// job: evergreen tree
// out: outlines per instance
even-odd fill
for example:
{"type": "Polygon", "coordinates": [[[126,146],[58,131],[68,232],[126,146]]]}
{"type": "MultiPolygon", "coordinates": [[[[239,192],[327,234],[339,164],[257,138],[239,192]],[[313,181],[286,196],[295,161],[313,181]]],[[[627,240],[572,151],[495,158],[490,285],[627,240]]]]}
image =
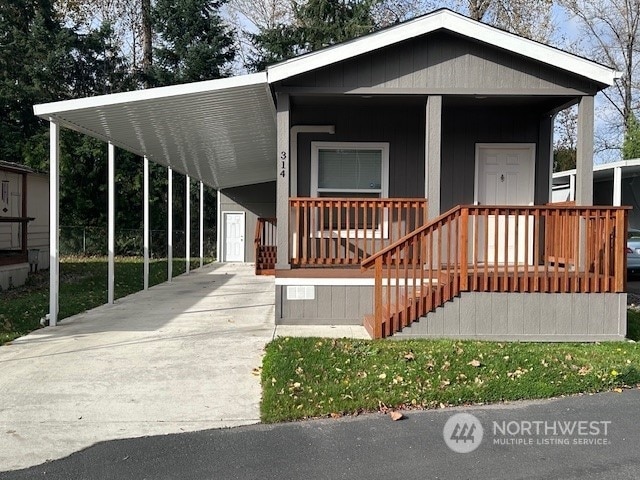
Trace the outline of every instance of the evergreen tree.
{"type": "Polygon", "coordinates": [[[252,37],[252,41],[258,53],[251,58],[247,68],[256,71],[264,69],[267,65],[288,59],[299,54],[305,53],[361,36],[375,30],[377,26],[372,14],[374,6],[381,0],[309,0],[305,3],[294,6],[294,19],[291,25],[279,24],[274,27],[263,29],[252,37]]]}
{"type": "Polygon", "coordinates": [[[632,112],[627,121],[627,129],[625,133],[622,150],[623,160],[640,158],[640,124],[635,116],[632,112]]]}
{"type": "Polygon", "coordinates": [[[218,11],[227,0],[157,0],[152,13],[156,33],[159,39],[159,46],[154,49],[155,56],[154,63],[150,70],[152,78],[151,84],[164,85],[213,79],[227,76],[230,72],[230,64],[235,56],[233,32],[223,22],[218,11]]]}
{"type": "Polygon", "coordinates": [[[70,94],[68,83],[73,65],[73,59],[70,53],[73,46],[74,36],[72,32],[61,24],[54,14],[53,0],[14,0],[0,3],[0,160],[10,161],[37,165],[40,161],[39,157],[46,148],[46,139],[43,132],[43,123],[33,115],[32,106],[37,103],[43,103],[68,98],[70,94]]]}

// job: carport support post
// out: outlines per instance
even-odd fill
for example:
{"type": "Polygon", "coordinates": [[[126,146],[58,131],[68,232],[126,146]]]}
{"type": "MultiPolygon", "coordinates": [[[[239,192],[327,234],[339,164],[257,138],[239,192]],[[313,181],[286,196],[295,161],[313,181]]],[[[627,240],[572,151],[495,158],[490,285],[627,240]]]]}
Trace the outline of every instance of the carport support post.
{"type": "Polygon", "coordinates": [[[60,155],[59,142],[59,125],[50,119],[50,158],[49,221],[50,229],[49,233],[50,249],[50,271],[49,326],[56,326],[58,314],[59,278],[59,159],[60,155]]]}
{"type": "Polygon", "coordinates": [[[621,206],[622,202],[622,167],[614,167],[613,176],[613,191],[612,206],[621,206]]]}
{"type": "MultiPolygon", "coordinates": [[[[576,165],[576,185],[575,200],[576,206],[592,206],[593,202],[593,147],[594,125],[594,96],[584,96],[579,100],[578,109],[577,140],[576,165]]],[[[586,260],[586,222],[581,218],[580,227],[580,243],[578,268],[582,268],[587,269],[586,260]]]]}
{"type": "Polygon", "coordinates": [[[143,240],[143,253],[144,259],[143,280],[144,290],[149,289],[149,259],[150,255],[149,248],[149,162],[147,156],[144,156],[143,163],[143,210],[143,221],[144,225],[143,240]]]}
{"type": "Polygon", "coordinates": [[[114,304],[115,270],[114,260],[115,250],[115,147],[110,141],[108,144],[108,304],[114,304]]]}
{"type": "Polygon", "coordinates": [[[168,217],[167,218],[167,258],[168,262],[167,269],[167,281],[171,283],[172,279],[173,253],[173,181],[172,168],[168,166],[168,177],[167,206],[168,217]]]}
{"type": "Polygon", "coordinates": [[[199,182],[199,199],[200,203],[199,208],[199,241],[200,263],[200,268],[204,267],[203,266],[204,254],[204,210],[204,186],[203,182],[199,182]]]}
{"type": "Polygon", "coordinates": [[[190,178],[188,174],[185,178],[186,183],[185,194],[185,248],[186,264],[185,268],[186,274],[190,274],[190,246],[191,248],[190,239],[190,224],[191,220],[190,209],[190,178]]]}

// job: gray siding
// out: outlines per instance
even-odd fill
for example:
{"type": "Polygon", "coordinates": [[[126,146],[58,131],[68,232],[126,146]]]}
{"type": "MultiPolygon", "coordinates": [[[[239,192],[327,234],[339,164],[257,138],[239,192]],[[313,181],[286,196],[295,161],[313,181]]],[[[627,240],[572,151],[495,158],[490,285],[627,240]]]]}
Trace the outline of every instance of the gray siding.
{"type": "Polygon", "coordinates": [[[500,293],[464,292],[460,296],[445,304],[397,334],[397,338],[428,337],[472,338],[492,340],[552,341],[582,341],[623,340],[626,334],[626,294],[592,294],[500,293]]]}
{"type": "Polygon", "coordinates": [[[282,86],[322,88],[347,91],[358,88],[376,87],[391,90],[402,90],[421,89],[426,93],[438,94],[457,93],[488,93],[509,94],[525,92],[532,94],[595,93],[596,86],[590,81],[495,47],[445,32],[433,33],[323,68],[285,80],[282,86]]]}
{"type": "Polygon", "coordinates": [[[536,143],[535,204],[544,204],[548,202],[549,182],[551,117],[542,117],[534,111],[529,114],[525,108],[503,107],[490,108],[446,106],[446,98],[442,123],[442,150],[440,211],[444,212],[459,204],[472,204],[474,199],[475,153],[476,143],[536,143]]]}
{"type": "Polygon", "coordinates": [[[219,192],[220,198],[220,203],[221,239],[221,248],[224,249],[224,212],[245,212],[245,262],[255,262],[255,257],[254,246],[253,241],[255,228],[258,217],[275,217],[275,182],[264,183],[240,187],[225,189],[219,192]]]}
{"type": "Polygon", "coordinates": [[[364,316],[373,313],[373,286],[347,286],[343,285],[315,286],[315,298],[311,300],[288,300],[286,293],[287,287],[276,285],[276,324],[305,325],[362,325],[364,316]]]}
{"type": "Polygon", "coordinates": [[[311,105],[295,106],[292,115],[292,125],[335,125],[335,134],[300,133],[298,137],[298,196],[310,196],[310,171],[311,141],[347,142],[390,142],[390,161],[389,196],[424,198],[425,118],[425,98],[410,100],[397,100],[397,105],[376,105],[375,100],[358,104],[356,109],[353,105],[311,105]]]}

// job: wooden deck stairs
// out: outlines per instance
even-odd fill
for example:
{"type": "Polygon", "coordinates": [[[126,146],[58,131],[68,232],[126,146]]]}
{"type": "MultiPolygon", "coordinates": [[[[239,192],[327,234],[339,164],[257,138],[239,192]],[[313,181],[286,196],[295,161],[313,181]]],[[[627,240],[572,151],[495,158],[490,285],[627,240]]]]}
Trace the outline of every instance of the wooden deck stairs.
{"type": "Polygon", "coordinates": [[[617,293],[625,291],[625,249],[628,207],[573,206],[569,205],[522,206],[468,206],[455,207],[367,258],[360,264],[363,271],[374,267],[374,313],[365,317],[364,326],[372,338],[384,338],[399,332],[453,299],[462,292],[533,293],[617,293]]]}
{"type": "Polygon", "coordinates": [[[255,260],[256,275],[275,275],[275,267],[277,255],[277,246],[261,246],[256,249],[256,262],[255,260]]]}

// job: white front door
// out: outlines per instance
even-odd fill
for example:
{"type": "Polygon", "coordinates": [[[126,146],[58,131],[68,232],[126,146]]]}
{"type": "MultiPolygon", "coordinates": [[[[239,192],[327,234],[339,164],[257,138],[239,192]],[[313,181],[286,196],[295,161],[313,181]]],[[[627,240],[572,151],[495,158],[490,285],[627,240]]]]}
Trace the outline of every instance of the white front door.
{"type": "Polygon", "coordinates": [[[244,262],[245,258],[244,252],[245,222],[245,217],[244,213],[224,213],[225,223],[225,261],[230,262],[238,261],[239,262],[244,262]]]}
{"type": "MultiPolygon", "coordinates": [[[[477,145],[476,158],[476,203],[480,205],[523,206],[533,205],[534,199],[535,151],[534,144],[497,144],[493,145],[477,145]]],[[[484,234],[480,231],[478,260],[493,263],[495,259],[495,248],[497,240],[498,263],[516,263],[515,246],[518,245],[518,263],[524,263],[525,242],[529,242],[527,262],[531,262],[533,257],[533,226],[530,217],[529,238],[525,240],[525,218],[521,215],[513,215],[497,217],[490,215],[486,227],[488,231],[487,240],[488,246],[485,260],[484,234]],[[517,221],[518,227],[518,239],[515,235],[517,221]],[[509,229],[505,240],[505,228],[509,229]]]]}

